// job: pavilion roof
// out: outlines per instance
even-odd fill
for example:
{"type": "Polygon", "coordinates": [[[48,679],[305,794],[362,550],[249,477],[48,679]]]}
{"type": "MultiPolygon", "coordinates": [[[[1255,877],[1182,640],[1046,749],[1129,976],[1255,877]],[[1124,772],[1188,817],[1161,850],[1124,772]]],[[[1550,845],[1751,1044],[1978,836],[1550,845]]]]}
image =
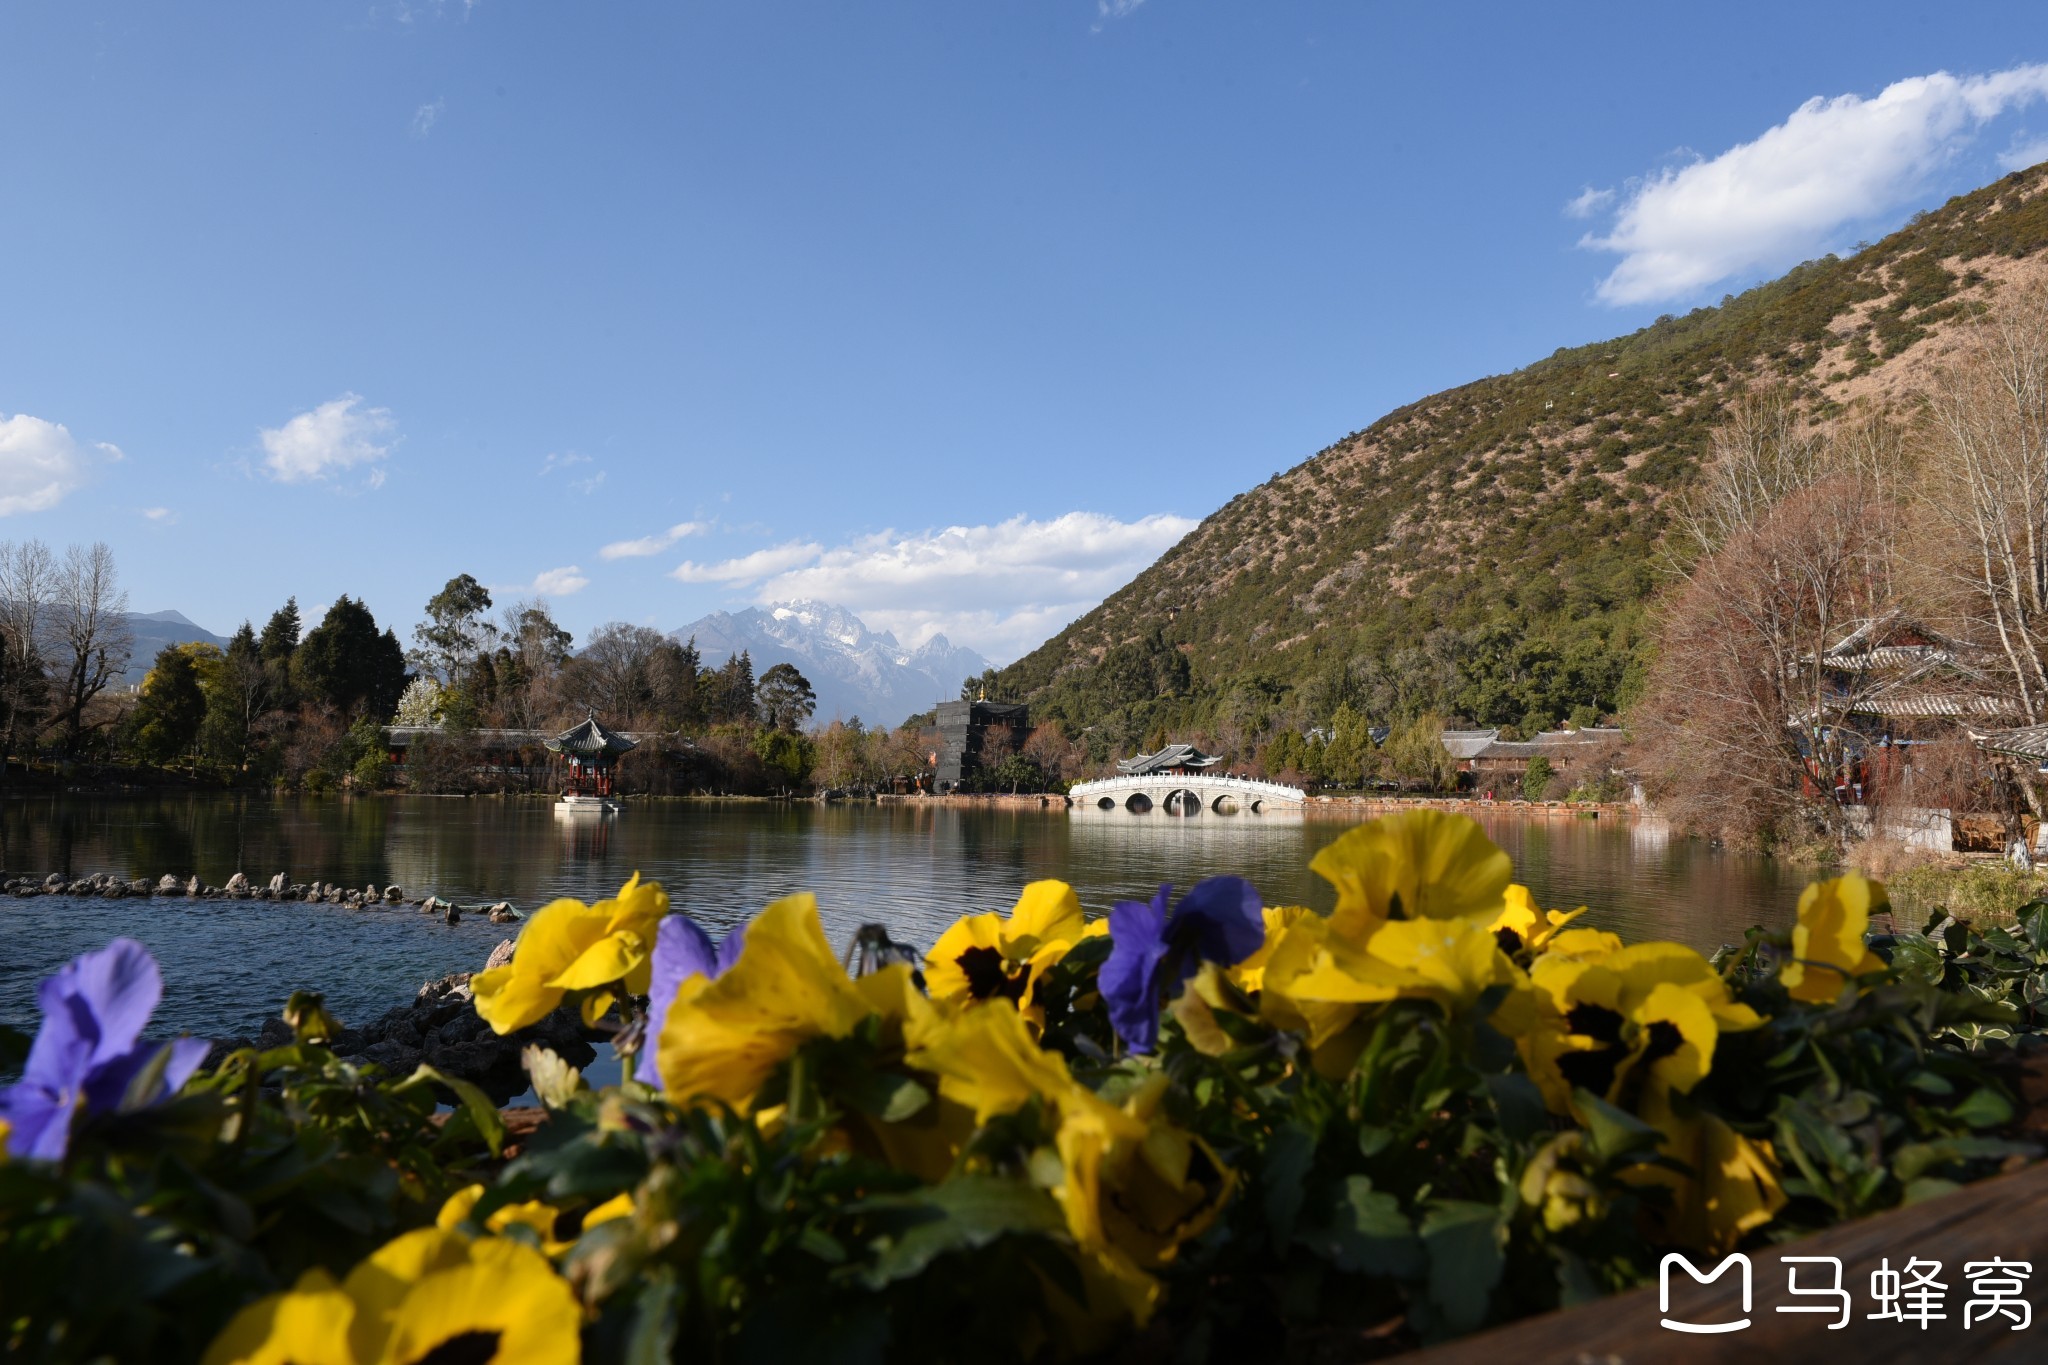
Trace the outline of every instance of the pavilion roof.
{"type": "Polygon", "coordinates": [[[1201,769],[1211,767],[1224,761],[1221,756],[1207,755],[1190,744],[1169,744],[1156,753],[1119,761],[1117,767],[1122,774],[1133,776],[1180,768],[1201,769]]]}
{"type": "Polygon", "coordinates": [[[545,743],[548,750],[570,756],[586,758],[620,754],[637,747],[637,742],[607,728],[592,714],[581,723],[545,743]]]}

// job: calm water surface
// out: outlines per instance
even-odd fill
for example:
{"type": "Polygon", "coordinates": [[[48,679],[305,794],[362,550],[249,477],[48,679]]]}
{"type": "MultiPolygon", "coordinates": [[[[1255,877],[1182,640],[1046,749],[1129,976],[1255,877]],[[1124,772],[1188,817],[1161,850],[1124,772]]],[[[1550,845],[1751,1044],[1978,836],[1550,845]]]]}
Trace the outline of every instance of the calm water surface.
{"type": "MultiPolygon", "coordinates": [[[[638,804],[613,819],[558,819],[550,803],[501,799],[183,797],[15,800],[0,811],[0,864],[8,873],[157,877],[168,872],[223,884],[238,869],[259,882],[282,870],[289,881],[392,885],[469,905],[504,898],[526,912],[557,896],[600,899],[635,871],[664,883],[676,905],[709,926],[730,926],[779,895],[813,890],[835,942],[866,920],[886,923],[895,936],[926,947],[958,913],[1007,908],[1024,882],[1050,876],[1073,882],[1090,912],[1214,874],[1246,875],[1269,902],[1331,906],[1330,889],[1305,867],[1313,853],[1347,829],[1345,822],[1268,816],[1170,820],[1162,816],[916,807],[638,804]]],[[[359,910],[293,903],[0,897],[0,1023],[33,1028],[35,982],[72,956],[124,934],[145,942],[163,963],[167,990],[158,1025],[208,1036],[250,1034],[299,986],[322,990],[344,1021],[366,1020],[407,999],[421,982],[448,971],[474,969],[508,931],[472,916],[452,928],[409,907],[359,910]]],[[[1675,938],[1709,951],[1755,923],[1788,924],[1804,875],[1612,820],[1521,820],[1504,815],[1483,821],[1544,905],[1591,905],[1588,921],[1632,939],[1675,938]]]]}

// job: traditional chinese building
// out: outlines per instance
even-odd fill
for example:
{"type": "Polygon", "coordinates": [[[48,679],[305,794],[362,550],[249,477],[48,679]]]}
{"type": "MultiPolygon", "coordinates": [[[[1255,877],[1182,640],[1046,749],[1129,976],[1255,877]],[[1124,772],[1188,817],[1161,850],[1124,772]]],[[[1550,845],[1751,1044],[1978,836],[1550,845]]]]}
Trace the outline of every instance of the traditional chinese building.
{"type": "Polygon", "coordinates": [[[1221,756],[1209,755],[1189,744],[1177,743],[1168,745],[1155,753],[1117,761],[1119,774],[1126,776],[1148,776],[1164,774],[1192,775],[1202,773],[1225,762],[1221,756]]]}
{"type": "Polygon", "coordinates": [[[603,800],[613,797],[614,773],[619,756],[637,747],[637,742],[605,727],[592,713],[577,726],[546,742],[546,749],[563,756],[566,762],[563,790],[564,800],[588,799],[603,800]]]}
{"type": "Polygon", "coordinates": [[[976,700],[938,703],[935,717],[939,740],[933,770],[934,789],[941,794],[952,791],[983,767],[983,757],[994,739],[1012,752],[1020,748],[1029,731],[1028,707],[1021,703],[1005,703],[976,700]]]}

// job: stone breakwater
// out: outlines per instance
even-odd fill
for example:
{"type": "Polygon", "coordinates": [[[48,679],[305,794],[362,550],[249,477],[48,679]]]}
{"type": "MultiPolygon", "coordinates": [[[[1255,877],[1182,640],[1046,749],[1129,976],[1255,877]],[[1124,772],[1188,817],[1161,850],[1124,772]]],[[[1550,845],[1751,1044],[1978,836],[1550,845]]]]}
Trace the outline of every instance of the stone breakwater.
{"type": "Polygon", "coordinates": [[[166,874],[158,879],[124,879],[105,872],[73,880],[60,872],[41,877],[17,876],[0,879],[0,893],[20,898],[46,895],[101,898],[154,897],[195,899],[285,901],[332,904],[355,909],[406,905],[456,924],[464,913],[487,916],[491,923],[515,923],[522,917],[508,901],[465,907],[431,894],[412,899],[397,885],[355,888],[320,882],[292,883],[280,872],[264,884],[255,884],[239,871],[222,886],[209,885],[196,876],[166,874]]]}

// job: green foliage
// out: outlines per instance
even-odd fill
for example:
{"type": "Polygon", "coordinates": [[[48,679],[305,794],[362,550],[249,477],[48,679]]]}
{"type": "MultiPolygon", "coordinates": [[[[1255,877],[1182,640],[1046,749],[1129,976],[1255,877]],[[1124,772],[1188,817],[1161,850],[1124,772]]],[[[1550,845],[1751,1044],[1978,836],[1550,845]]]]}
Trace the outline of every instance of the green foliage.
{"type": "Polygon", "coordinates": [[[321,624],[306,636],[294,656],[293,673],[312,698],[349,717],[369,716],[384,717],[392,714],[406,682],[405,658],[396,636],[389,629],[379,632],[374,618],[365,605],[342,594],[329,609],[321,624]]]}
{"type": "Polygon", "coordinates": [[[426,619],[415,628],[416,657],[423,668],[447,683],[458,682],[473,659],[487,647],[496,633],[484,616],[493,604],[489,592],[470,575],[462,574],[448,581],[426,604],[426,619]]]}
{"type": "Polygon", "coordinates": [[[755,685],[755,700],[765,723],[793,733],[799,730],[816,710],[816,695],[810,683],[794,666],[787,663],[777,663],[766,670],[755,685]]]}
{"type": "Polygon", "coordinates": [[[1547,757],[1539,754],[1531,759],[1522,777],[1521,788],[1524,798],[1530,801],[1541,801],[1554,775],[1552,764],[1547,757]]]}
{"type": "Polygon", "coordinates": [[[752,739],[751,748],[773,784],[783,791],[795,790],[805,784],[815,763],[815,745],[809,737],[789,730],[770,728],[758,731],[752,739]]]}
{"type": "Polygon", "coordinates": [[[199,669],[192,653],[174,644],[161,649],[143,684],[142,695],[132,719],[135,749],[148,763],[167,764],[192,752],[207,711],[207,698],[201,686],[199,669]]]}
{"type": "Polygon", "coordinates": [[[497,1113],[471,1089],[455,1113],[437,1123],[437,1085],[447,1081],[427,1067],[404,1079],[341,1060],[323,1047],[303,1041],[279,1049],[236,1051],[165,1106],[88,1120],[73,1136],[73,1159],[63,1167],[17,1161],[0,1164],[0,1276],[7,1308],[0,1339],[13,1361],[194,1360],[231,1313],[255,1294],[286,1288],[309,1267],[348,1266],[399,1231],[431,1222],[441,1200],[482,1173],[500,1141],[497,1113]],[[78,1273],[87,1255],[94,1273],[78,1273]]]}

